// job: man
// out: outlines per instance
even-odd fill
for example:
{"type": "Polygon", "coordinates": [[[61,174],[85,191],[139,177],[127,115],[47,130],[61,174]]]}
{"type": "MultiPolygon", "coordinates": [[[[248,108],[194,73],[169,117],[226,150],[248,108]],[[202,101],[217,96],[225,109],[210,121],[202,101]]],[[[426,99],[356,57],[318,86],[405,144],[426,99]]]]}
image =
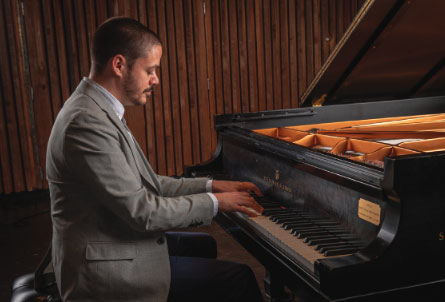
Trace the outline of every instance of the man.
{"type": "Polygon", "coordinates": [[[242,265],[210,259],[182,257],[169,258],[165,230],[209,224],[218,211],[239,211],[251,216],[263,211],[249,193],[262,194],[254,184],[245,182],[213,181],[204,178],[196,179],[176,179],[155,174],[123,120],[124,106],[144,105],[159,81],[157,74],[162,54],[162,46],[156,35],[136,21],[128,18],[111,18],[100,26],[94,36],[91,49],[92,65],[89,77],[84,78],[58,114],[49,140],[47,154],[47,176],[50,190],[53,227],[52,260],[59,291],[64,301],[190,301],[260,301],[261,296],[251,270],[242,265]]]}

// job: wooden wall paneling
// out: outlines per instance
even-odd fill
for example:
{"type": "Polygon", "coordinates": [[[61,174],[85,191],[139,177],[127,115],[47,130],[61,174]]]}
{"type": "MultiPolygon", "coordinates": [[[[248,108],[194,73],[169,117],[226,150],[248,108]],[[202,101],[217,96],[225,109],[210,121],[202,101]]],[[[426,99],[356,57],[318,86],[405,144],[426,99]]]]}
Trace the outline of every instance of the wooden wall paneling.
{"type": "Polygon", "coordinates": [[[75,23],[73,19],[73,7],[71,1],[62,1],[63,6],[62,6],[64,26],[65,31],[64,34],[66,45],[66,51],[67,49],[66,57],[70,78],[70,93],[75,90],[79,82],[81,76],[79,66],[77,46],[76,35],[75,23]]]}
{"type": "Polygon", "coordinates": [[[195,53],[195,45],[194,38],[192,2],[191,0],[183,1],[185,38],[186,48],[185,46],[186,52],[188,75],[189,99],[191,128],[193,164],[198,164],[201,160],[201,152],[199,132],[200,132],[198,98],[197,75],[195,53]]]}
{"type": "Polygon", "coordinates": [[[221,26],[221,37],[222,59],[221,63],[222,65],[223,94],[224,108],[224,113],[229,114],[233,112],[233,106],[231,74],[231,57],[230,48],[231,44],[230,42],[228,4],[228,0],[222,0],[220,1],[216,0],[219,6],[215,5],[218,9],[220,18],[221,26]]]}
{"type": "Polygon", "coordinates": [[[258,99],[258,85],[257,56],[256,39],[255,16],[255,1],[248,0],[246,4],[247,33],[247,50],[248,66],[249,92],[250,106],[249,111],[254,112],[258,111],[259,106],[258,99]]]}
{"type": "Polygon", "coordinates": [[[281,81],[281,43],[282,43],[280,35],[280,13],[279,9],[280,3],[279,1],[271,1],[271,31],[272,53],[272,68],[273,72],[271,75],[271,82],[274,88],[273,102],[274,104],[273,109],[278,109],[283,108],[282,92],[281,81]]]}
{"type": "Polygon", "coordinates": [[[307,78],[309,84],[315,76],[314,65],[314,46],[313,41],[314,43],[313,30],[313,4],[312,0],[306,0],[306,12],[305,16],[306,22],[306,40],[305,42],[307,50],[306,54],[307,68],[307,78]]]}
{"type": "Polygon", "coordinates": [[[321,41],[321,50],[322,62],[323,64],[329,55],[330,51],[330,43],[331,39],[329,27],[329,4],[328,0],[321,0],[321,10],[320,15],[321,29],[321,33],[320,37],[321,41]]]}
{"type": "Polygon", "coordinates": [[[51,1],[53,10],[54,22],[54,30],[53,32],[55,36],[56,44],[57,67],[58,69],[57,73],[59,77],[58,81],[60,86],[60,100],[55,100],[52,102],[58,101],[60,102],[60,106],[62,106],[64,101],[66,101],[70,95],[71,91],[70,86],[70,78],[72,78],[69,71],[68,64],[67,52],[64,27],[64,23],[63,22],[64,18],[62,5],[60,1],[51,1]]]}
{"type": "MultiPolygon", "coordinates": [[[[88,0],[93,2],[95,6],[94,10],[96,14],[96,28],[102,24],[108,17],[108,7],[107,0],[88,0]]],[[[140,0],[140,3],[144,3],[144,5],[146,1],[144,0],[140,0]]]]}
{"type": "Polygon", "coordinates": [[[9,68],[9,59],[7,46],[8,46],[6,29],[7,31],[6,19],[7,17],[4,12],[5,1],[0,4],[0,20],[1,24],[0,37],[0,64],[1,68],[0,73],[0,143],[0,166],[1,170],[0,172],[1,178],[0,193],[5,194],[11,193],[14,190],[9,147],[10,145],[7,124],[8,124],[6,112],[6,108],[7,98],[12,96],[7,90],[10,83],[7,83],[7,79],[10,79],[9,68]]]}
{"type": "Polygon", "coordinates": [[[74,15],[74,21],[75,31],[77,42],[78,57],[79,59],[80,77],[76,80],[79,82],[83,76],[88,76],[89,72],[89,53],[88,48],[89,50],[89,42],[87,39],[86,21],[85,10],[83,1],[73,1],[74,15]]]}
{"type": "Polygon", "coordinates": [[[272,40],[271,17],[271,0],[264,0],[263,4],[264,38],[264,51],[265,59],[266,95],[266,109],[270,110],[274,109],[274,96],[273,73],[272,46],[272,40]]]}
{"type": "Polygon", "coordinates": [[[296,0],[290,0],[289,3],[289,55],[290,77],[290,106],[293,108],[298,108],[299,104],[298,78],[298,46],[297,27],[297,22],[296,0]]]}
{"type": "Polygon", "coordinates": [[[214,124],[214,116],[216,113],[216,108],[217,104],[215,90],[215,74],[214,70],[213,47],[213,43],[214,41],[212,27],[212,15],[211,4],[210,0],[204,0],[203,3],[205,10],[204,19],[204,23],[206,51],[206,62],[207,70],[208,90],[209,112],[210,135],[211,143],[210,149],[212,152],[216,150],[217,144],[217,137],[216,132],[213,126],[214,124]]]}
{"type": "MultiPolygon", "coordinates": [[[[5,177],[11,177],[11,184],[6,183],[6,191],[11,192],[25,189],[25,180],[23,172],[23,165],[21,155],[21,149],[19,137],[19,124],[16,105],[16,95],[14,89],[13,66],[16,62],[12,61],[15,48],[13,35],[12,24],[14,15],[4,16],[4,32],[2,32],[0,51],[1,56],[0,61],[2,67],[0,76],[2,80],[3,102],[3,116],[5,123],[6,136],[5,134],[6,141],[5,145],[7,149],[1,152],[5,154],[2,159],[2,166],[5,165],[5,172],[9,171],[11,173],[5,173],[5,177]]],[[[11,12],[10,2],[4,1],[3,12],[11,12]]]]}
{"type": "Polygon", "coordinates": [[[18,133],[9,133],[10,136],[18,136],[18,140],[20,149],[19,155],[22,161],[23,171],[16,171],[22,175],[20,179],[24,178],[24,187],[18,190],[31,190],[40,187],[40,175],[36,170],[34,155],[34,149],[32,141],[32,137],[31,120],[29,114],[29,107],[28,102],[30,98],[29,90],[25,86],[26,78],[24,66],[25,66],[23,41],[20,33],[22,32],[21,23],[23,19],[18,1],[13,1],[9,2],[5,2],[5,11],[10,12],[6,19],[6,29],[8,41],[10,69],[10,78],[12,82],[13,95],[4,96],[6,100],[11,97],[16,111],[17,127],[18,133]]]}
{"type": "Polygon", "coordinates": [[[301,1],[297,0],[297,41],[298,53],[297,51],[298,59],[298,85],[300,97],[303,92],[308,84],[307,76],[306,47],[306,31],[305,10],[306,12],[305,3],[307,1],[301,1]]]}
{"type": "Polygon", "coordinates": [[[289,38],[289,0],[284,1],[280,1],[279,12],[280,35],[281,47],[280,63],[281,79],[281,90],[282,108],[290,108],[290,79],[289,38]]]}
{"type": "Polygon", "coordinates": [[[119,10],[119,0],[108,0],[108,6],[107,4],[108,12],[108,17],[111,17],[120,15],[119,10]]]}
{"type": "Polygon", "coordinates": [[[211,90],[214,91],[216,114],[223,114],[225,111],[224,107],[225,103],[224,92],[225,94],[223,79],[223,67],[228,63],[223,61],[222,53],[224,44],[222,40],[222,20],[219,13],[219,8],[220,0],[206,0],[207,13],[206,16],[206,21],[211,17],[211,23],[206,22],[206,30],[211,29],[211,35],[206,35],[210,38],[206,40],[213,42],[211,50],[213,61],[211,64],[213,65],[213,74],[210,70],[209,74],[211,81],[211,90]]]}
{"type": "Polygon", "coordinates": [[[87,35],[88,46],[89,46],[87,50],[89,60],[88,62],[90,67],[91,65],[91,56],[90,49],[92,42],[93,36],[98,26],[97,22],[98,24],[96,13],[95,0],[84,0],[85,2],[84,8],[85,8],[86,29],[87,35]]]}
{"type": "Polygon", "coordinates": [[[335,19],[337,24],[336,25],[336,34],[337,42],[340,40],[345,29],[344,25],[344,16],[345,18],[344,11],[344,0],[337,0],[336,2],[335,0],[336,6],[336,19],[335,19]]]}
{"type": "Polygon", "coordinates": [[[183,154],[181,120],[181,111],[179,97],[178,72],[177,51],[175,25],[176,22],[174,8],[173,4],[171,0],[166,0],[165,5],[166,19],[168,38],[168,43],[165,55],[168,53],[170,81],[171,107],[173,130],[174,149],[170,151],[174,155],[175,161],[175,170],[174,174],[178,175],[182,174],[183,168],[183,154]]]}
{"type": "Polygon", "coordinates": [[[255,20],[256,49],[257,59],[256,65],[257,67],[257,74],[258,88],[257,92],[258,100],[258,108],[261,112],[267,109],[266,96],[267,83],[265,71],[265,58],[264,43],[263,10],[263,0],[255,0],[254,4],[255,20]]]}
{"type": "Polygon", "coordinates": [[[329,47],[329,54],[332,52],[335,47],[337,43],[337,28],[336,23],[337,25],[336,8],[336,0],[328,0],[329,8],[329,30],[330,34],[329,47]]]}
{"type": "Polygon", "coordinates": [[[181,137],[183,150],[183,164],[189,166],[193,164],[192,147],[191,120],[190,115],[188,83],[187,57],[185,39],[184,15],[183,4],[181,1],[174,1],[174,10],[176,47],[178,80],[178,85],[179,93],[178,97],[180,109],[181,123],[181,132],[177,134],[181,137]]]}
{"type": "Polygon", "coordinates": [[[212,152],[211,147],[211,138],[210,133],[212,130],[210,123],[209,94],[208,94],[207,70],[205,32],[204,27],[203,0],[197,0],[192,2],[194,24],[193,28],[195,37],[196,67],[198,99],[199,119],[200,129],[201,161],[209,160],[212,152]]]}
{"type": "Polygon", "coordinates": [[[236,8],[236,18],[238,22],[238,40],[239,62],[240,93],[241,112],[249,112],[250,107],[249,92],[249,85],[248,81],[249,73],[247,58],[247,44],[246,21],[246,17],[245,0],[237,1],[236,8]]]}
{"type": "MultiPolygon", "coordinates": [[[[27,41],[31,84],[33,91],[33,111],[36,127],[36,140],[37,144],[36,148],[43,177],[41,179],[46,179],[45,163],[46,161],[46,146],[54,119],[52,109],[49,72],[49,63],[46,51],[45,33],[43,27],[44,17],[42,13],[40,1],[25,1],[24,6],[25,24],[27,41]]],[[[47,184],[45,181],[44,188],[47,188],[47,184]]]]}
{"type": "MultiPolygon", "coordinates": [[[[147,120],[146,124],[147,142],[147,146],[148,158],[151,165],[153,169],[159,173],[158,167],[157,156],[157,131],[158,131],[156,123],[155,106],[155,102],[157,102],[160,97],[160,88],[158,85],[155,89],[151,98],[144,107],[145,113],[147,120]]],[[[147,20],[145,24],[154,32],[157,32],[157,25],[155,1],[150,1],[140,0],[141,5],[140,8],[140,15],[141,17],[145,15],[147,20]],[[146,9],[144,11],[144,5],[146,9]]],[[[159,73],[159,69],[157,72],[159,73]]]]}
{"type": "Polygon", "coordinates": [[[314,71],[315,75],[320,69],[322,64],[322,45],[321,16],[321,7],[320,0],[313,0],[313,36],[314,58],[314,71]]]}
{"type": "Polygon", "coordinates": [[[62,97],[60,89],[61,85],[59,80],[60,76],[58,72],[57,46],[55,41],[56,35],[51,1],[47,0],[42,0],[42,17],[45,37],[46,53],[48,69],[48,88],[49,90],[52,115],[52,120],[56,120],[55,119],[62,106],[62,102],[61,99],[62,97]]]}
{"type": "Polygon", "coordinates": [[[230,73],[231,77],[232,97],[232,109],[234,113],[242,111],[241,104],[240,88],[239,59],[238,32],[237,7],[237,0],[229,0],[227,8],[228,8],[229,31],[230,47],[230,67],[231,65],[230,73]]]}

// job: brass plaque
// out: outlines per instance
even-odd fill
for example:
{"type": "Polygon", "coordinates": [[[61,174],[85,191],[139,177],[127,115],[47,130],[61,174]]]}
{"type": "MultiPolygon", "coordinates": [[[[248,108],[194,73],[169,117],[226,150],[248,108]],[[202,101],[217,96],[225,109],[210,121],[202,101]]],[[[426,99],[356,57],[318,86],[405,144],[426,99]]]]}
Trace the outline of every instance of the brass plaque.
{"type": "Polygon", "coordinates": [[[379,225],[380,224],[380,220],[381,210],[380,205],[377,204],[366,200],[360,197],[359,201],[358,210],[358,217],[369,222],[375,225],[379,225]]]}

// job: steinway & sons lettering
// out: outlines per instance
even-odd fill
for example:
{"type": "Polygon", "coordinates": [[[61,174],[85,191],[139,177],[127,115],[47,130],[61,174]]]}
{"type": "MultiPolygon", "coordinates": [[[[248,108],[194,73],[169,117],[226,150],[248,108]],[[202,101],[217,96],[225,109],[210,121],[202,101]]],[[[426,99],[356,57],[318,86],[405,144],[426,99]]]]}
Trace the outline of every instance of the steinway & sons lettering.
{"type": "Polygon", "coordinates": [[[284,184],[278,181],[267,176],[264,176],[263,179],[267,182],[278,188],[282,190],[290,193],[292,192],[291,188],[284,184]]]}

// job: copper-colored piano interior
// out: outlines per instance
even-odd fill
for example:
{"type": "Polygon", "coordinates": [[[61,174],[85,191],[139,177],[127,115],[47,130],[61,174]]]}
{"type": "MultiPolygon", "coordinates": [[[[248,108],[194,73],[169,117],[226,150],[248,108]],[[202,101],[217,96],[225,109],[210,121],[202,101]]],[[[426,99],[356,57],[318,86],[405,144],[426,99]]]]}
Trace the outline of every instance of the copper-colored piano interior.
{"type": "Polygon", "coordinates": [[[384,164],[384,158],[412,154],[418,154],[428,152],[445,151],[445,114],[433,114],[429,115],[422,115],[351,121],[285,127],[255,130],[255,132],[319,151],[329,153],[382,168],[384,164]]]}

